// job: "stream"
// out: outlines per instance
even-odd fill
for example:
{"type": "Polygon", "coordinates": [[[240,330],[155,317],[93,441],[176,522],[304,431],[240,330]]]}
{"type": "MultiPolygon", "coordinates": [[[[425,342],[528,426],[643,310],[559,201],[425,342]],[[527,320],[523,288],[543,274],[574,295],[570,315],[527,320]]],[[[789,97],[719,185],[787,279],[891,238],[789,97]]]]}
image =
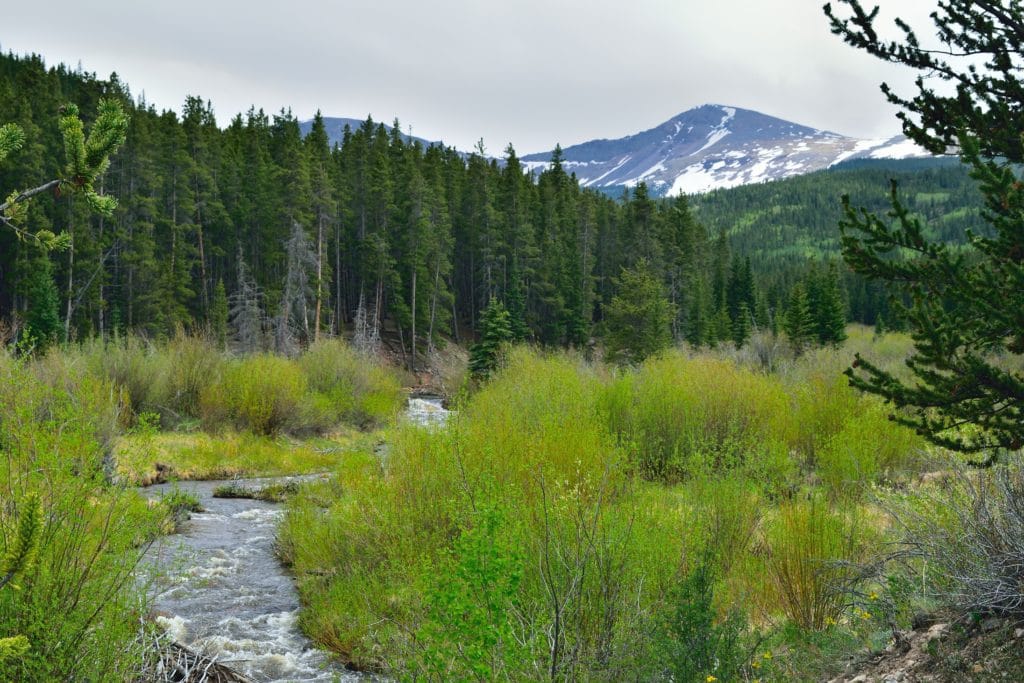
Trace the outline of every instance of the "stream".
{"type": "MultiPolygon", "coordinates": [[[[255,500],[213,498],[213,490],[224,481],[198,481],[152,486],[142,491],[147,498],[157,498],[176,486],[197,496],[205,512],[193,514],[178,533],[158,540],[149,550],[144,561],[146,574],[151,578],[151,607],[158,623],[166,629],[175,641],[208,655],[259,682],[365,681],[369,677],[348,671],[331,661],[327,653],[318,649],[298,629],[299,598],[291,575],[281,566],[274,551],[276,526],[284,512],[283,505],[255,500]]],[[[442,425],[449,414],[438,397],[414,397],[409,400],[405,419],[424,426],[442,425]]],[[[235,483],[257,488],[268,483],[311,477],[284,477],[280,478],[235,480],[235,483]]]]}

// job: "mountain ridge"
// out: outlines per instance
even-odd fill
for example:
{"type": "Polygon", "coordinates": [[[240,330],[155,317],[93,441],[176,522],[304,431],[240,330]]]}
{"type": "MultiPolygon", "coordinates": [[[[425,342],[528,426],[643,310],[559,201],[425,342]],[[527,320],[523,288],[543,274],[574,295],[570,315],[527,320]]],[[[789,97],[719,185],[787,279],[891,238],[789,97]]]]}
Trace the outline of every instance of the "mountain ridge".
{"type": "MultiPolygon", "coordinates": [[[[632,187],[644,181],[654,196],[699,192],[784,178],[820,170],[847,160],[863,158],[902,158],[931,156],[901,135],[879,139],[860,139],[795,123],[748,109],[716,104],[706,104],[686,111],[653,128],[617,139],[596,139],[562,149],[562,167],[577,175],[581,185],[607,191],[632,187]]],[[[541,169],[550,163],[552,151],[524,155],[521,160],[528,168],[541,169]]]]}
{"type": "MultiPolygon", "coordinates": [[[[705,104],[685,111],[652,128],[619,138],[599,138],[562,148],[562,165],[568,172],[575,173],[581,185],[612,194],[645,182],[652,196],[673,196],[680,193],[691,194],[786,178],[821,170],[849,160],[924,158],[932,156],[902,135],[876,139],[861,139],[796,123],[748,109],[718,104],[705,104]]],[[[346,124],[354,130],[363,125],[363,120],[339,117],[323,117],[331,144],[340,143],[346,124]]],[[[530,170],[541,171],[551,163],[553,151],[526,154],[519,160],[530,170]]],[[[425,146],[444,144],[402,133],[405,142],[416,141],[425,146]]],[[[299,122],[303,136],[310,131],[312,120],[299,122]]]]}

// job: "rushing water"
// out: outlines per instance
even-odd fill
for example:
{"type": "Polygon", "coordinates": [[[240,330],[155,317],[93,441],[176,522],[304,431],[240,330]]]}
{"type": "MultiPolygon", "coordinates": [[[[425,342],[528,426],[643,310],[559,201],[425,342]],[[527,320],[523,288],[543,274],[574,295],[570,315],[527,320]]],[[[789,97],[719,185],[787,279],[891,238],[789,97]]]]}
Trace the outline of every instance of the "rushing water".
{"type": "Polygon", "coordinates": [[[406,414],[407,419],[424,426],[444,425],[450,412],[444,408],[443,401],[440,397],[427,396],[409,398],[406,414]]]}
{"type": "MultiPolygon", "coordinates": [[[[198,496],[205,512],[194,513],[178,534],[165,537],[151,547],[146,561],[153,584],[153,606],[157,620],[176,641],[211,656],[258,681],[353,681],[366,679],[335,665],[303,635],[296,624],[300,601],[291,576],[281,567],[274,550],[276,527],[284,510],[281,505],[255,500],[213,498],[213,491],[222,481],[153,485],[143,494],[155,499],[175,486],[198,496]]],[[[420,397],[410,399],[406,414],[409,420],[425,426],[444,424],[448,414],[439,398],[420,397]]],[[[237,482],[255,488],[275,480],[250,480],[237,482]]]]}
{"type": "MultiPolygon", "coordinates": [[[[274,544],[276,526],[284,510],[280,505],[254,500],[213,498],[212,492],[221,482],[181,482],[177,486],[198,496],[205,512],[194,514],[178,534],[166,537],[152,547],[147,558],[154,573],[152,606],[158,621],[176,641],[211,656],[258,681],[315,681],[356,680],[360,677],[331,664],[327,655],[317,649],[300,631],[296,623],[299,605],[295,584],[276,559],[274,544]]],[[[173,485],[159,485],[146,490],[146,496],[159,496],[173,485]]],[[[247,480],[240,483],[250,486],[265,484],[267,480],[247,480]]]]}

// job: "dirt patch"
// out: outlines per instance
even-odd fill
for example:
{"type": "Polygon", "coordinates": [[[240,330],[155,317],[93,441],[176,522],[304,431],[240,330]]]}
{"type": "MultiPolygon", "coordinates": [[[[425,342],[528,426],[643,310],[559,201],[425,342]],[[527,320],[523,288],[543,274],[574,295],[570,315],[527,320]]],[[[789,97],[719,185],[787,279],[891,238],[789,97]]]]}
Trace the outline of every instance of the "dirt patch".
{"type": "Polygon", "coordinates": [[[828,683],[936,683],[1006,681],[1024,681],[1024,624],[1007,619],[989,618],[978,620],[966,626],[947,623],[937,623],[914,631],[904,632],[898,642],[894,642],[884,651],[848,665],[846,672],[832,679],[828,683]]]}

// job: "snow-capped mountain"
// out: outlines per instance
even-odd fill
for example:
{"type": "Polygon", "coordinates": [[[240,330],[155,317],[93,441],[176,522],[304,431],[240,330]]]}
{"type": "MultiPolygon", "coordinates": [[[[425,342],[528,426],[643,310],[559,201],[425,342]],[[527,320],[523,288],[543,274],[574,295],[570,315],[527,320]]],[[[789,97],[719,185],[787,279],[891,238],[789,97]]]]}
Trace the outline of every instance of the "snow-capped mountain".
{"type": "MultiPolygon", "coordinates": [[[[630,187],[644,181],[654,196],[671,196],[778,179],[819,170],[849,159],[927,157],[928,153],[901,135],[886,139],[862,140],[804,126],[749,110],[719,105],[705,105],[685,112],[655,128],[616,140],[600,139],[563,149],[563,167],[576,175],[582,186],[606,189],[630,187]]],[[[523,156],[524,164],[535,169],[545,168],[550,161],[551,152],[523,156]]]]}

